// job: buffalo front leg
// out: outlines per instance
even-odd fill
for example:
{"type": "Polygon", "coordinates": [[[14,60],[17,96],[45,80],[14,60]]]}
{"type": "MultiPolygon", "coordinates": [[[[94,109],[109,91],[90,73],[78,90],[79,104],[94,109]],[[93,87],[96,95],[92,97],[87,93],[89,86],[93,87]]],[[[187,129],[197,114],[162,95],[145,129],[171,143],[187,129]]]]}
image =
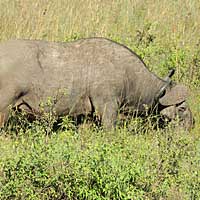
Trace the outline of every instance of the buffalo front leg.
{"type": "Polygon", "coordinates": [[[109,102],[105,104],[103,108],[102,119],[102,123],[104,128],[108,130],[110,130],[116,127],[117,115],[117,110],[118,108],[116,103],[114,102],[109,102]]]}

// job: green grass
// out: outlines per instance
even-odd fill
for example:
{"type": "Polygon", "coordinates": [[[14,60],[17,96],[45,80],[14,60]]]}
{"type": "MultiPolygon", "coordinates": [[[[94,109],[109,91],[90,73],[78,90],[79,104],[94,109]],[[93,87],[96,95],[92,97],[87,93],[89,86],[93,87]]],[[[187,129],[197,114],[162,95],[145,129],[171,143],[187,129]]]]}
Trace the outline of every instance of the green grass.
{"type": "Polygon", "coordinates": [[[95,128],[82,128],[78,130],[68,119],[64,119],[65,130],[51,131],[52,122],[42,123],[36,122],[23,129],[23,124],[14,126],[14,130],[0,133],[0,199],[137,199],[200,199],[200,106],[200,95],[199,91],[200,81],[200,17],[198,0],[122,0],[101,0],[73,0],[60,0],[56,1],[40,0],[29,1],[25,0],[0,0],[0,40],[4,41],[13,38],[40,39],[51,41],[70,41],[80,38],[100,36],[109,38],[126,45],[132,49],[143,58],[150,70],[161,76],[165,76],[172,67],[176,68],[174,80],[186,84],[191,90],[191,96],[189,102],[195,118],[196,123],[195,127],[190,133],[183,131],[176,131],[172,129],[160,130],[154,130],[151,124],[145,124],[139,119],[133,119],[128,128],[122,127],[115,132],[108,132],[95,128]]]}
{"type": "Polygon", "coordinates": [[[197,136],[181,131],[177,134],[170,130],[166,131],[160,130],[152,132],[153,131],[140,127],[140,132],[135,133],[123,128],[113,132],[105,132],[94,129],[82,129],[77,132],[70,130],[61,132],[53,133],[49,136],[44,135],[45,129],[40,125],[35,125],[16,137],[2,136],[0,142],[1,161],[0,164],[0,195],[1,199],[197,199],[200,197],[199,166],[200,144],[197,136]]]}

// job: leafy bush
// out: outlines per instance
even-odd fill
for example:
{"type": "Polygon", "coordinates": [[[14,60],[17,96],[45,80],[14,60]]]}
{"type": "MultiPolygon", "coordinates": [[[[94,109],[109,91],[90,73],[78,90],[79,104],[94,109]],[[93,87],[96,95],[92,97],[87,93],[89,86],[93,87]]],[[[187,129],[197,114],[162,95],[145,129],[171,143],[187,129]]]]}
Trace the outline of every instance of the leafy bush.
{"type": "Polygon", "coordinates": [[[74,131],[70,129],[64,132],[57,133],[50,136],[38,131],[37,137],[33,137],[35,129],[30,129],[25,132],[30,132],[28,138],[26,133],[22,136],[11,140],[13,147],[9,150],[11,155],[8,157],[2,153],[0,165],[0,198],[3,199],[154,199],[167,198],[176,191],[176,195],[183,199],[187,198],[194,199],[200,197],[199,172],[198,168],[200,151],[196,149],[200,143],[194,138],[191,142],[191,138],[186,132],[180,132],[178,135],[169,130],[168,131],[160,130],[153,132],[146,131],[142,135],[140,129],[137,136],[123,128],[113,132],[96,131],[96,129],[84,129],[78,132],[74,131]]]}

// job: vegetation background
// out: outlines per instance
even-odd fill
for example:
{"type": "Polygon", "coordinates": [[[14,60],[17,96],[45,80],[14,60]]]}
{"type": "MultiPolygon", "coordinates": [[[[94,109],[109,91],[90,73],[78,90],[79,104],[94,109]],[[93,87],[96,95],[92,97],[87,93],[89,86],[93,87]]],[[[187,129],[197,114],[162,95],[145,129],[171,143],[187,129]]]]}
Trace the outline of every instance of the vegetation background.
{"type": "Polygon", "coordinates": [[[200,0],[72,0],[0,0],[0,40],[4,41],[13,38],[39,39],[51,41],[70,41],[87,37],[106,37],[126,45],[143,58],[150,70],[161,76],[165,76],[170,68],[176,67],[175,81],[182,82],[189,86],[192,92],[189,101],[196,120],[195,128],[189,133],[185,131],[175,131],[170,127],[165,130],[154,130],[151,120],[133,119],[128,126],[119,127],[116,132],[107,132],[95,127],[77,129],[67,116],[61,125],[62,130],[54,132],[52,128],[53,119],[41,122],[36,121],[23,127],[22,117],[17,124],[8,127],[7,131],[3,130],[0,134],[0,199],[137,199],[200,199],[200,104],[200,95],[199,90],[200,80],[200,0]]]}

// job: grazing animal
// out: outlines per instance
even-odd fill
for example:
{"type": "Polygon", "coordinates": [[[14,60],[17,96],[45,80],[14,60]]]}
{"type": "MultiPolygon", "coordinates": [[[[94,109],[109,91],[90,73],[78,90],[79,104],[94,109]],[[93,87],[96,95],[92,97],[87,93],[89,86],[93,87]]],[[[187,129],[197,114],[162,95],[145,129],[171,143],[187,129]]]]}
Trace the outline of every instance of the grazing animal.
{"type": "Polygon", "coordinates": [[[52,97],[56,116],[70,115],[74,116],[83,115],[94,113],[98,115],[104,127],[109,129],[115,126],[117,116],[119,112],[126,113],[128,112],[141,114],[147,111],[155,111],[171,120],[175,119],[178,115],[180,119],[180,125],[188,129],[192,126],[193,122],[192,114],[186,102],[188,91],[185,86],[173,83],[170,78],[174,73],[173,69],[165,79],[161,79],[147,69],[144,63],[135,53],[125,46],[104,38],[89,38],[65,43],[50,42],[31,40],[11,40],[0,44],[0,97],[1,127],[7,121],[9,112],[9,105],[16,108],[21,109],[32,115],[42,115],[42,112],[50,112],[51,108],[45,103],[41,112],[41,103],[47,101],[49,97],[52,97]]]}

